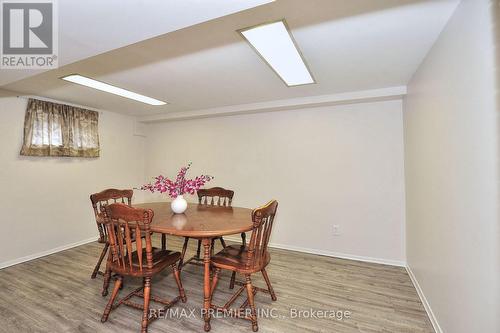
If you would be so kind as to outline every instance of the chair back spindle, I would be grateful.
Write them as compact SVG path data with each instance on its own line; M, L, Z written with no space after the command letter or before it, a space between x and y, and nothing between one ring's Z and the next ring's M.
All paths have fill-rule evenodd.
M269 241L278 204L277 200L272 200L264 206L254 209L252 213L253 227L251 237L248 246L248 253L246 267L248 268L253 266L256 264L256 260L263 260L266 254Z
M216 206L224 206L228 207L232 205L232 200L234 195L234 191L225 189L221 187L215 187L207 189L201 189L197 191L199 205L200 204Z
M133 190L106 189L104 191L97 193L91 195L90 198L93 208L100 237L99 241L102 243L107 241L107 228L104 226L102 218L102 211L104 207L112 203L121 203L126 204L131 207L132 202Z
M150 225L154 215L151 209L144 209L134 208L122 203L113 203L103 207L104 219L107 229L108 236L112 257L112 263L116 269L132 273L153 269L153 249L152 245ZM136 250L137 260L135 264L131 254ZM144 240L140 237L134 237L134 235L144 235ZM143 259L145 252L145 263Z

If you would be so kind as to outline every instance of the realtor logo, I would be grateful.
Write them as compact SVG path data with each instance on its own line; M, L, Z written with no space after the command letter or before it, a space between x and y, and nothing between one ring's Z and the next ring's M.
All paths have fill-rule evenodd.
M1 3L1 16L2 20L1 29L1 57L0 68L5 69L44 69L57 67L57 29L56 8L54 0L33 0L29 1L9 0L3 0Z

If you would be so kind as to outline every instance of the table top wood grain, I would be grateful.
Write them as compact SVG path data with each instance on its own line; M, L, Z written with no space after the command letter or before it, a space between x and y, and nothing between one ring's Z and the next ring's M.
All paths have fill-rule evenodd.
M251 216L252 209L236 207L225 207L188 203L188 207L185 213L181 214L175 214L171 211L170 202L154 202L133 205L137 207L154 210L154 215L151 227L151 231L161 233L185 237L202 238L207 238L235 234L250 231L253 225Z

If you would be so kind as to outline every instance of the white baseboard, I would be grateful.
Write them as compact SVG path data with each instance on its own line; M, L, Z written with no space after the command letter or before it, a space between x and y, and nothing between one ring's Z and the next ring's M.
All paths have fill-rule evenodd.
M352 260L374 263L382 264L401 267L406 267L406 262L402 261L386 259L377 258L361 256L354 255L336 252L308 248L293 246L282 244L274 243L270 242L268 246L272 248L275 248L300 252L319 255ZM241 242L241 238L232 236L225 237L223 238L232 241L237 242Z
M94 237L76 242L74 243L68 244L51 249L19 258L0 263L0 269L15 265L35 259L59 252L82 245L92 242L96 241L98 237L94 235Z
M417 280L410 267L407 264L406 269L411 280L425 309L427 314L436 333L443 333L443 331L440 326L422 290Z
M300 252L319 255L339 258L374 263L383 264L402 267L406 267L406 263L403 261L392 260L377 258L353 255L336 252L293 246L275 243L269 243L269 247ZM0 269L4 268L25 262L52 254L98 240L96 236L91 238L58 247L45 251L0 263ZM225 237L228 241L239 242L241 238L233 237Z

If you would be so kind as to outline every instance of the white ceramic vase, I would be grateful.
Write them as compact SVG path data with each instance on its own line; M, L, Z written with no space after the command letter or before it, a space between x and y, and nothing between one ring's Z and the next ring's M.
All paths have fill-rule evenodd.
M171 208L173 212L177 214L181 214L185 212L187 208L187 202L183 197L182 195L178 195L171 203Z

